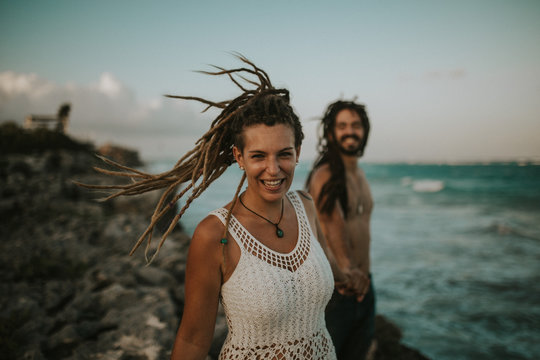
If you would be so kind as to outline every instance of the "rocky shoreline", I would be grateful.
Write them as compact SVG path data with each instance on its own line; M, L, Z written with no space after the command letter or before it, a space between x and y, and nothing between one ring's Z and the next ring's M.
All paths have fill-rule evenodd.
M90 152L57 150L33 155L10 154L0 156L0 215L1 219L0 283L0 352L5 359L168 359L182 312L185 260L189 237L180 230L172 232L156 260L149 267L145 264L144 249L139 249L132 258L127 255L134 242L144 230L154 206L158 194L141 196L135 199L124 198L102 203L95 200L98 195L74 185L71 180L98 184L106 180L90 168L99 161ZM375 359L426 359L422 354L399 343L401 336L400 330L380 315L377 319L378 348ZM226 331L226 322L221 310L209 359L216 359Z

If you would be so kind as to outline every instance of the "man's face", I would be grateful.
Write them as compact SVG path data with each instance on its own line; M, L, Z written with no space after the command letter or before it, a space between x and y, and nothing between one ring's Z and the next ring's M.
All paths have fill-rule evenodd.
M354 110L344 109L339 112L336 116L334 130L334 139L343 154L351 156L356 156L361 146L365 133L363 125L360 116Z

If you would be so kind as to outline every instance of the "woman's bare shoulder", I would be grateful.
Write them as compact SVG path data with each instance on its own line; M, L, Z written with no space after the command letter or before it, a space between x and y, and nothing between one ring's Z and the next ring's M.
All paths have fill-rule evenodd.
M305 200L312 201L312 199L311 195L307 192L303 190L297 190L297 192L301 197L303 202L304 201L305 203Z
M219 246L221 238L223 234L224 226L218 217L211 215L207 215L197 226L193 234L192 241L190 246L202 247L211 249L215 249L219 250Z
M300 198L304 206L305 211L307 216L311 223L312 220L313 221L316 215L316 211L314 202L312 197L309 193L302 190L298 190L297 192L300 196Z

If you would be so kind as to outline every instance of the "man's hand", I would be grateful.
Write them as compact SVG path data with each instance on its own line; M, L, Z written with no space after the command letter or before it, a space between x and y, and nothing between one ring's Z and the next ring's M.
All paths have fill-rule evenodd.
M357 302L361 302L369 289L370 283L370 279L364 272L357 268L352 268L347 271L343 271L343 275L345 276L345 280L343 281L336 282L336 289L340 294L348 296L355 296L357 301Z

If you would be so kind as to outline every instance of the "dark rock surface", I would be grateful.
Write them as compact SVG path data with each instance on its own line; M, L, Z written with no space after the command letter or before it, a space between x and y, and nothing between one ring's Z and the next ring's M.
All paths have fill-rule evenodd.
M4 359L161 359L168 358L182 311L185 258L188 237L180 231L172 233L156 261L149 266L145 266L144 249L140 249L132 258L128 256L129 250L144 229L158 194L144 196L133 201L122 199L101 203L94 200L97 194L78 187L72 183L72 179L89 183L101 182L104 178L90 170L95 158L87 153L50 152L39 156L11 155L1 159L0 184L1 191L0 214L2 220L0 228L0 272L2 280L0 287L0 352Z
M394 324L382 315L377 315L375 322L375 338L377 342L377 350L375 354L375 360L429 360L426 356L422 354L417 350L401 344L402 334L401 330Z
M142 161L140 160L139 155L137 150L129 149L119 146L111 144L104 144L97 149L98 153L112 160L127 166L133 167L137 167L143 165Z

